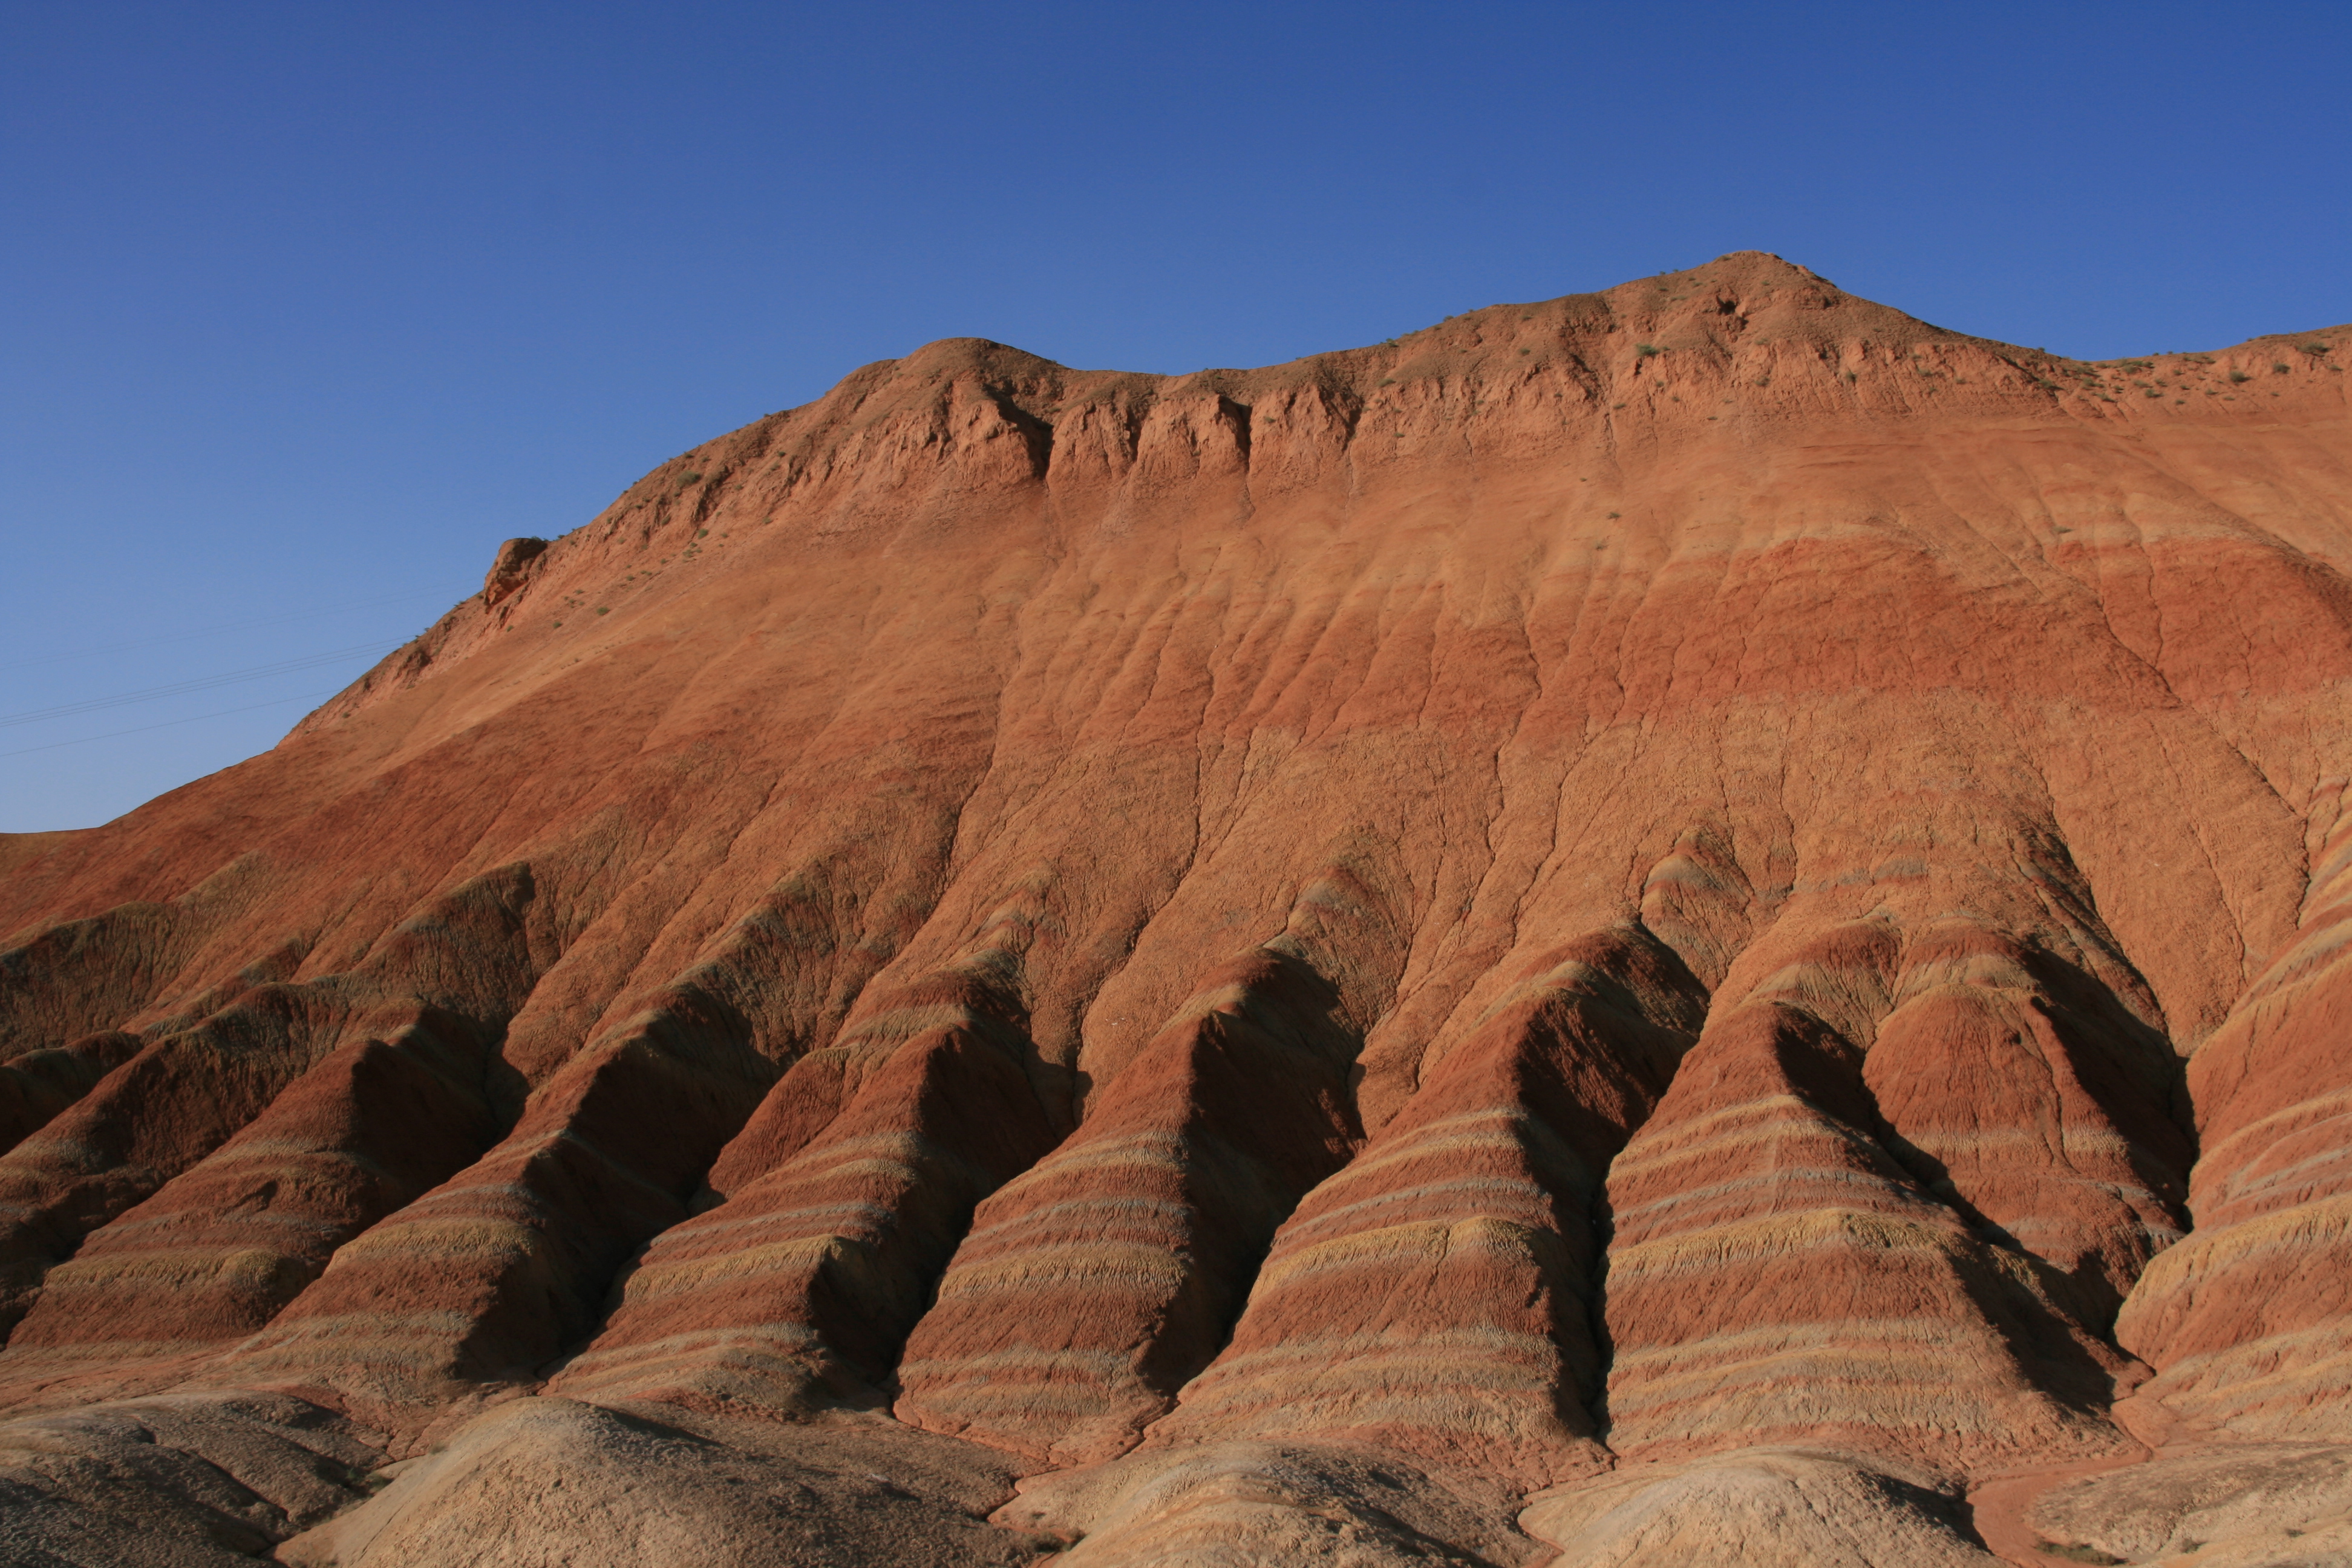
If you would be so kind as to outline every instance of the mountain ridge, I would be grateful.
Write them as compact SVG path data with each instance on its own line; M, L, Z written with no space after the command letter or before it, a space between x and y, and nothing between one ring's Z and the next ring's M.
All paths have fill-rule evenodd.
M2168 1482L2291 1448L2318 1529L2339 1449L2344 1066L2334 1048L2352 624L2352 468L2340 330L2095 366L1939 331L1757 252L1600 292L1469 313L1389 342L1248 372L1080 373L977 339L939 342L665 462L572 534L502 546L482 588L257 758L95 829L0 846L0 1070L19 1125L0 1162L0 1396L29 1451L101 1455L126 1422L244 1452L358 1443L388 1487L238 1505L285 1561L436 1562L499 1530L534 1551L586 1529L516 1478L659 1468L663 1489L627 1507L709 1511L722 1471L815 1511L737 1515L726 1561L782 1561L793 1531L862 1508L940 1560L1142 1561L1220 1541L1261 1561L1664 1562L1771 1536L1791 1560L2017 1561L2018 1507L2145 1543ZM41 1460L14 1481L85 1532L129 1506ZM130 1511L174 1540L221 1528L184 1470Z

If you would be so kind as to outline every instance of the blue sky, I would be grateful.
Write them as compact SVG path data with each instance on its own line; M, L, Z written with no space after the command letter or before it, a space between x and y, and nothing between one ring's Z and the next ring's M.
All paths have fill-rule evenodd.
M337 4L5 4L0 18L0 832L91 825L271 744L302 712L477 584L499 539L576 527L644 469L713 434L816 396L848 370L945 335L985 335L1074 364L1170 372L1265 363L1378 340L1472 307L1598 288L1739 248L1770 249L1936 323L2087 357L2195 347L2351 320L2352 6L2335 5L1127 5Z

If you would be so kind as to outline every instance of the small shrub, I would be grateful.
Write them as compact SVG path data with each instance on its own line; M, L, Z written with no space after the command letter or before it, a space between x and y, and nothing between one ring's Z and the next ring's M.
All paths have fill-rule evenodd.
M2228 380L2233 384L2242 384L2253 378L2248 374L2242 371L2233 370L2229 374Z
M2042 1554L2066 1562L2106 1565L2124 1564L2127 1560L2111 1555L2094 1547L2077 1543L2055 1543L2042 1541L2037 1547Z
M2274 374L2288 374L2290 366L2283 363L2273 363L2272 369Z
M689 470L681 474L679 483L684 484L690 484L699 481L703 477L700 472Z
M1663 352L1656 346L1647 343L1636 344L1636 353L1638 357L1644 359L1655 357Z
M598 606L595 613L600 616L609 614L609 607L605 606Z

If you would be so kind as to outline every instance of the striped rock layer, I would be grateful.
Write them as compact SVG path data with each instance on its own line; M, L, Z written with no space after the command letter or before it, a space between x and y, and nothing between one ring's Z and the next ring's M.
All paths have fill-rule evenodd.
M1166 1447L1230 1436L1339 1436L1522 1478L1531 1489L1602 1462L1589 1406L1600 1397L1601 1354L1591 1330L1601 1257L1595 1217L1602 1172L1654 1105L1704 1012L1704 994L1676 957L1637 929L1572 942L1492 1008L1486 1019L1428 1073L1416 1095L1346 1168L1314 1188L1279 1231L1225 1351L1182 1392L1180 1408L1152 1429L1152 1442Z
M2352 1224L2352 332L2260 340L2210 354L2092 365L1940 331L1759 254L1257 371L1160 376L1071 371L1000 345L956 340L867 368L660 467L581 530L502 549L483 591L298 726L270 752L85 832L0 838L0 1408L208 1387L292 1393L419 1441L471 1402L521 1389L700 1418L883 1423L908 1443L982 1444L1022 1468L1168 1461L1242 1508L1253 1456L1401 1455L1397 1472L1512 1492L1579 1483L1613 1461L1772 1500L1815 1485L1799 1462L1706 1457L1824 1444L1955 1487L2020 1465L2105 1463L2130 1448L2117 1399L2143 1384L2172 1421L2224 1436L2352 1438L2346 1225ZM1319 1460L1367 1521L1389 1460ZM1818 1479L1822 1495L1896 1497L1877 1481Z
M1360 1140L1345 1078L1355 1043L1332 1019L1337 995L1309 966L1270 948L1225 967L1119 1075L1071 1137L980 1207L899 1366L901 1418L932 1429L1083 1464L1120 1454L1215 1352L1276 1226L1303 1194L1341 1167Z
M2035 1278L2031 1257L1986 1244L1952 1208L1922 1192L1868 1131L1874 1121L1860 1084L1861 1053L1814 1017L1777 1003L1756 1003L1710 1025L1654 1116L1611 1169L1610 1201L1618 1226L1609 1257L1607 1316L1613 1349L1608 1395L1613 1445L1639 1456L1672 1455L1743 1436L1766 1443L1825 1439L1955 1462L2086 1446L2121 1447L2096 1418L2121 1359L2069 1319Z
M2116 1328L2119 1342L2160 1371L2149 1390L2186 1415L2238 1436L2337 1438L2352 1388L2352 819L2341 812L2344 779L2323 780L2313 812L2313 868L2298 932L2256 978L2228 1020L2189 1063L2187 1089L2197 1113L2200 1151L2189 1192L2196 1229L2153 1262L2126 1303Z
M624 1277L619 1304L592 1342L554 1380L555 1390L585 1398L605 1391L730 1410L795 1411L829 1398L856 1398L887 1381L931 1288L970 1226L975 1205L1053 1147L1054 1129L1021 1067L1025 1042L1017 1015L961 974L919 988L891 1012L869 1015L853 1038L800 1058L761 1108L770 1122L800 1125L768 1169L725 1183L725 1202L664 1232ZM730 1155L759 1146L749 1130Z

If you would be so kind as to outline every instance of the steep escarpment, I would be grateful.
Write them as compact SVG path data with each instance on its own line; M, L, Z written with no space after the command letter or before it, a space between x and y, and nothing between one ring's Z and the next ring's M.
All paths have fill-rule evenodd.
M939 342L666 463L572 534L501 548L482 589L260 756L88 832L0 841L0 1453L103 1455L154 1411L245 1445L257 1417L392 1480L379 1496L231 1510L301 1560L442 1562L503 1528L558 1547L588 1519L729 1517L729 1561L813 1561L920 1537L937 1560L1141 1560L1213 1541L1264 1561L1666 1562L1770 1534L1786 1561L1979 1561L2148 1489L2100 1477L2320 1472L2346 1431L2342 1018L2352 761L2352 331L2095 366L1944 331L1752 253L1591 295L1477 311L1374 347L1179 378L1075 371L990 342ZM139 1531L196 1541L224 1515L195 1437L154 1461ZM47 1458L6 1472L58 1531L115 1529ZM573 1477L588 1512L515 1490L541 1472Z

